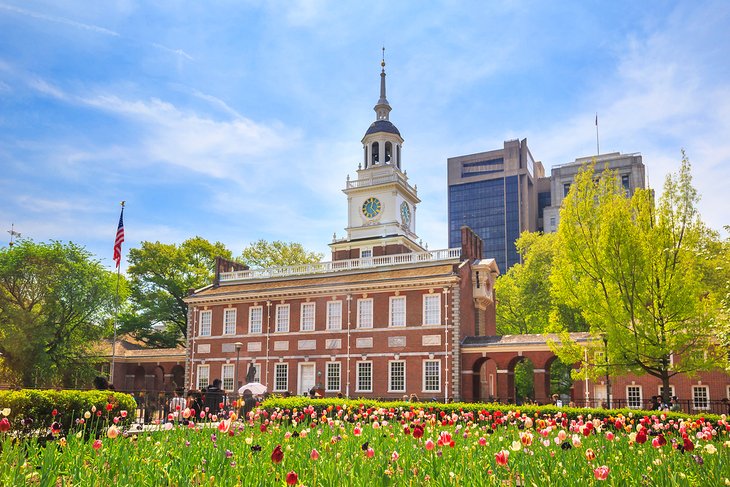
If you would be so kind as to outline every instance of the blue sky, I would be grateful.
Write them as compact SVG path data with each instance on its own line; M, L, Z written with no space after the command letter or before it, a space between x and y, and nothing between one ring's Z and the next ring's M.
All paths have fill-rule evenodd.
M666 173L678 170L682 147L691 159L703 219L716 230L729 223L727 197L730 169L730 2L539 1L426 2L258 1L182 2L0 0L0 226L6 246L10 227L37 241L70 240L86 247L110 268L120 200L127 200L125 251L145 240L179 242L196 235L226 244L236 254L256 239L296 241L329 257L327 244L346 227L345 181L361 161L361 139L375 115L372 109L378 98L380 49L385 44L391 119L405 137L403 165L421 198L416 231L432 250L447 247L446 158L501 147L504 140L527 137L532 154L548 168L596 153L594 117L598 111L602 152L642 152L652 187L660 188Z

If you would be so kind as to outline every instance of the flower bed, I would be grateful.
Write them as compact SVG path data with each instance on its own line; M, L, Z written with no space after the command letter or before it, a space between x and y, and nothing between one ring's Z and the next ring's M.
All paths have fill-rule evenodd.
M219 417L181 410L153 429L135 433L125 431L125 420L119 416L111 417L103 437L84 439L84 423L50 434L54 442L44 445L36 438L18 441L0 419L0 485L329 485L594 485L724 485L730 476L730 427L726 420L676 419L663 416L629 416L621 413L603 418L511 410L440 411L421 404L382 408L375 404L316 407L296 402L289 408L284 402L271 409L258 408L241 420L231 411Z

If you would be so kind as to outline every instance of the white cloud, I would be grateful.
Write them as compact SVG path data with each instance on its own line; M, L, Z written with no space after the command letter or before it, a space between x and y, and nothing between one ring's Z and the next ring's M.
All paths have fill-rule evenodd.
M0 3L0 9L4 9L27 17L66 25L79 29L86 30L105 35L119 37L118 33L112 30L92 24L88 24L57 16L52 16Z

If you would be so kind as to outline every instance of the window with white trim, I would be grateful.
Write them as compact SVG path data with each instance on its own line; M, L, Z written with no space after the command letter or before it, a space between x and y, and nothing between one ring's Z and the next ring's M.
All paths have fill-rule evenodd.
M284 391L288 391L288 363L276 363L274 373L274 390L279 392Z
M705 410L709 409L710 400L709 393L709 386L705 385L697 385L692 387L693 408L697 410Z
M234 388L234 364L222 364L221 376L223 385L223 389L227 391L232 391Z
M261 364L254 363L254 376L252 382L261 382ZM242 367L239 371L239 382L244 382L249 369L251 365L243 365L242 363L241 367Z
M327 304L327 330L342 330L342 301L328 301Z
M643 407L642 401L643 403L642 387L637 385L628 385L626 389L627 407L634 409L639 409Z
M669 395L670 399L671 397L675 396L675 389L674 385L669 384ZM660 400L661 401L662 401L664 388L661 384L658 387L658 393Z
M425 360L423 364L423 392L441 392L441 360Z
M372 392L372 361L357 361L356 378L356 392Z
M326 367L326 391L332 392L336 391L340 391L341 387L341 362L327 362Z
M235 308L228 308L224 310L224 318L223 335L231 335L236 333L236 319L237 313Z
M289 304L280 304L276 305L275 330L277 332L289 332L289 326L290 308Z
M263 313L263 306L253 306L249 308L249 334L258 334L262 333Z
M405 392L406 390L405 361L389 361L388 387L388 392Z
M315 302L307 302L301 304L300 317L300 331L315 331Z
M396 327L406 326L406 300L405 296L396 296L390 298L390 315L389 326Z
M357 304L358 313L357 316L357 328L373 328L373 301L372 297L367 299L358 299Z
M423 325L441 325L441 294L429 294L423 296Z
M199 317L200 321L199 328L199 336L211 336L212 311L208 310L206 311L201 311Z
M210 366L208 365L198 365L197 370L197 390L203 390L208 387L210 374L209 372Z
M373 254L371 253L373 252L371 248L367 248L369 249L361 249L360 257L363 258L368 258L372 257Z

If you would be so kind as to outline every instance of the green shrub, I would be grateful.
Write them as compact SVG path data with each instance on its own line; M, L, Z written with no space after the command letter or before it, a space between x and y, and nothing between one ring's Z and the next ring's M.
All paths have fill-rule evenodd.
M496 403L451 403L427 402L412 403L404 401L380 401L369 399L348 399L326 398L313 399L299 396L286 398L273 396L263 402L262 407L270 411L277 408L283 410L301 409L311 406L318 412L332 408L341 408L347 410L390 408L410 409L412 407L422 408L429 412L450 414L473 413L477 421L480 413L500 411L504 413L511 411L534 417L546 414L553 416L557 413L561 413L569 420L581 417L585 418L589 415L595 419L614 418L620 415L627 417L640 418L644 416L663 416L668 420L690 419L703 418L707 421L716 422L721 419L718 415L707 414L699 415L690 415L678 412L648 411L625 408L621 409L583 408L559 407L551 405L526 405L520 406Z
M109 423L112 417L120 416L122 411L129 412L128 421L135 416L136 403L132 395L110 391L91 390L87 391L67 390L29 390L0 391L0 412L9 408L8 418L17 434L27 434L45 432L56 421L64 431L74 427L79 419L84 418L84 413L88 412L93 414L85 422L89 430L96 430Z

